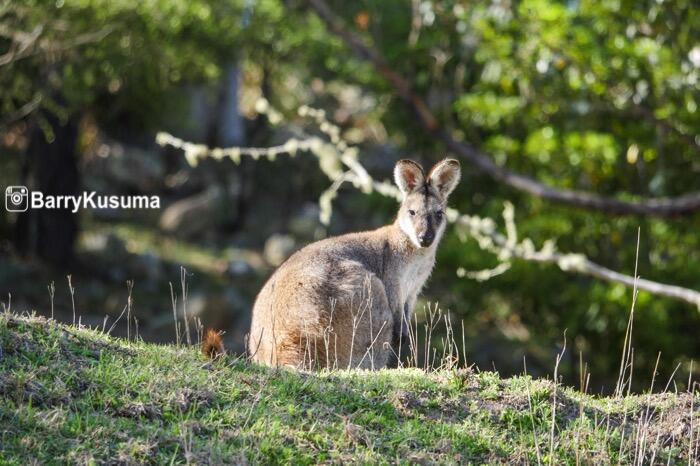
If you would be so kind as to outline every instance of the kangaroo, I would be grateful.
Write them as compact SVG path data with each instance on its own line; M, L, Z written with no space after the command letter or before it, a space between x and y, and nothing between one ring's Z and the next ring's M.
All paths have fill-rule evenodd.
M379 369L385 367L399 339L408 340L408 326L417 297L434 267L436 248L446 228L445 210L447 199L458 183L461 174L459 161L447 158L434 166L426 176L421 166L410 160L399 160L394 169L394 180L404 197L394 223L372 231L352 233L315 242L296 252L276 270L258 294L254 305L248 343L249 354L255 362L272 366Z

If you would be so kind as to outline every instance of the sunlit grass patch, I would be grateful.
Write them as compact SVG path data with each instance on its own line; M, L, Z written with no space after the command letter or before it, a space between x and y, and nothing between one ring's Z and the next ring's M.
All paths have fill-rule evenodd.
M401 463L477 464L486 463L601 463L634 461L634 456L685 465L697 446L697 431L700 426L700 396L687 393L627 396L619 399L591 396L558 386L554 430L552 424L554 382L525 376L503 379L494 373L462 369L427 371L414 368L367 371L334 371L312 372L263 368L231 355L210 362L194 348L158 345L112 338L98 331L60 325L48 320L0 313L0 463L20 465L34 459L42 463L198 463L313 464L324 462L388 464Z

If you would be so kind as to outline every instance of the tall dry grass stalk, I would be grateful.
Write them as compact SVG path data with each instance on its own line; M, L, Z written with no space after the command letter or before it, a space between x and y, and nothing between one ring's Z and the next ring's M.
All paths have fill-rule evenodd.
M632 339L634 318L636 301L638 296L637 283L639 278L638 271L638 264L640 240L640 228L638 228L637 240L635 257L634 280L631 309L626 329L621 358L619 374L615 390L615 396L619 398L623 396L625 387L625 379L628 379L628 384L631 384L632 377L633 355Z
M191 346L192 344L189 323L189 317L187 311L188 286L187 281L187 270L181 266L180 269L180 276L182 303L183 317L185 325L185 334L187 345Z
M75 326L76 320L75 294L75 289L72 284L72 275L67 275L68 286L71 297L72 311L72 325Z
M133 303L132 294L134 284L134 280L127 280L126 284L128 293L127 302L127 341L131 341L131 325L132 307Z
M177 314L177 296L174 289L172 282L169 282L171 302L172 307L174 324L175 330L176 342L176 346L179 348L181 345L181 333L179 324L179 320Z
M549 455L550 465L554 464L554 458L555 436L556 424L557 402L557 391L559 383L559 366L566 351L566 330L564 333L564 341L562 349L557 355L554 368L553 381L552 406L551 411L550 441Z
M334 328L337 303L332 300L330 318L320 330L311 331L309 323L302 323L302 329L299 350L303 359L300 369L305 370L323 369L328 370L344 369L350 370L367 364L371 370L379 369L376 365L379 350L383 351L394 357L397 368L420 368L426 371L451 370L467 367L466 356L466 339L464 323L460 321L462 336L458 336L451 314L442 310L437 303L428 303L425 308L427 319L423 326L425 333L422 337L423 345L419 345L419 324L416 314L409 322L402 313L402 325L406 325L407 339L400 334L394 343L379 342L379 338L389 324L383 320L380 324L372 313L371 284L366 282L364 291L358 299L350 299L351 324L350 349L347 364L342 368L338 360L338 336ZM370 342L365 350L358 356L357 351L358 330L362 322L368 322ZM406 346L408 354L404 357L403 353ZM436 337L438 331L440 336L438 341ZM461 339L461 349L458 343Z
M401 313L402 324L406 329L407 339L401 331L392 342L379 341L380 336L386 334L387 326L392 324L386 321L379 322L376 316L372 315L373 304L372 280L368 277L363 282L360 293L347 299L350 315L349 356L341 365L338 358L338 335L334 327L337 314L338 301L329 300L330 316L326 322L303 322L298 343L298 350L302 360L299 369L310 370L318 369L331 370L341 369L350 370L364 365L373 370L378 369L377 364L380 350L382 361L386 357L395 359L396 366L400 368L421 368L426 371L435 370L451 370L467 367L466 358L466 335L464 322L459 322L462 334L460 339L451 314L442 310L437 303L428 303L425 307L425 312L428 317L424 326L425 333L423 337L425 348L419 348L419 325L417 316L414 312L413 320L406 319L405 314ZM366 348L358 351L358 332L362 325L367 325L370 340ZM254 353L243 355L251 360L261 344L251 346L246 344L247 351ZM270 364L274 366L276 345L271 347ZM275 323L277 319L272 319L272 340L276 341ZM175 310L176 300L171 285L171 300ZM440 332L439 343L435 338L435 333ZM409 353L404 357L404 346ZM461 338L461 351L458 342ZM249 344L250 334L246 338Z
M55 289L55 285L53 281L51 281L51 282L47 287L50 298L51 316L52 321L54 318L54 307Z
M11 309L12 299L11 293L8 293L8 303L2 302L3 310L4 313L11 313Z

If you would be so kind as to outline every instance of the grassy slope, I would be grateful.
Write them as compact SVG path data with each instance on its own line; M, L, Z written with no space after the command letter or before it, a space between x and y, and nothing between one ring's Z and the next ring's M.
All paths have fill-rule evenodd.
M549 462L553 384L524 377L502 380L495 374L463 371L426 373L413 369L368 372L300 373L286 370L272 371L229 357L212 363L204 360L195 350L116 340L91 330L70 328L36 318L0 314L0 464L55 463L197 463L202 464L355 462L360 463L528 463ZM700 397L687 394L628 397L623 400L585 396L559 388L554 437L555 463L575 463L578 453L582 462L631 462L643 443L647 462L655 454L655 461L688 464L691 421L696 433L700 428ZM646 442L638 441L640 432L646 432Z

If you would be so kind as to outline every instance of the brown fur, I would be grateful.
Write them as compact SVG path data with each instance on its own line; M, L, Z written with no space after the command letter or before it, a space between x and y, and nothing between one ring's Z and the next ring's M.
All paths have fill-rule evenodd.
M445 227L443 213L447 198L459 179L459 163L453 160L446 160L434 166L427 178L419 165L411 161L400 161L395 168L395 179L405 198L394 223L373 231L353 233L312 243L290 257L271 277L258 294L254 307L248 348L252 359L260 363L273 366L348 368L353 367L378 369L386 365L392 351L390 347L400 334L407 335L407 328L401 323L409 320L418 294L431 272L435 261L435 251Z
M207 357L213 359L222 355L225 354L225 350L221 336L219 332L212 329L208 329L205 334L202 341L201 348L202 353Z

